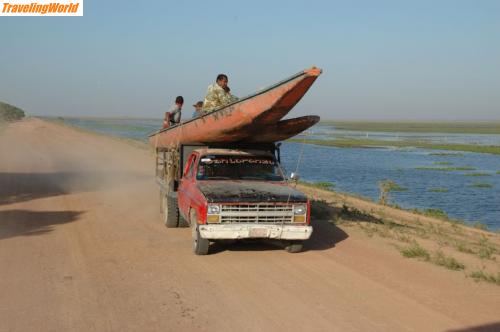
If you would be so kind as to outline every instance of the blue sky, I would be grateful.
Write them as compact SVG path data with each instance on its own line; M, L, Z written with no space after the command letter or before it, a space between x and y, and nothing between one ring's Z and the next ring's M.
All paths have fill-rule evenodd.
M212 83L218 73L228 73L232 92L242 97L313 65L321 67L324 73L290 115L318 114L324 119L392 120L500 120L500 1L247 1L152 1L146 2L94 1L86 0L84 4L84 17L0 17L0 99L23 108L30 114L72 116L135 117L160 118L178 94L186 99L185 113L191 114L191 104L203 98L208 84Z

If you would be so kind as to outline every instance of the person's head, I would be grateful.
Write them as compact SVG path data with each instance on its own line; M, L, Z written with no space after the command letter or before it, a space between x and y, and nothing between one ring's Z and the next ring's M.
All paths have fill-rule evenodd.
M175 100L175 103L182 106L184 102L184 100L182 96L177 96Z
M219 74L216 79L216 82L220 87L225 88L226 88L228 83L228 79L227 75L223 74Z
M197 103L192 106L194 107L196 111L200 111L202 109L203 105L203 101L198 101Z

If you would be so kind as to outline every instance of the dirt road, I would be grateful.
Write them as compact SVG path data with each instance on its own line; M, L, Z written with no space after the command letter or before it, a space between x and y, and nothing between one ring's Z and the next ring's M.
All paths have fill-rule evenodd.
M199 257L191 253L190 229L165 229L159 217L159 194L153 178L154 158L150 152L117 140L87 133L37 119L29 119L10 126L0 137L0 331L295 331L465 331L500 330L500 287L485 283L477 283L457 272L401 257L398 252L378 241L348 228L342 229L325 222L314 221L315 232L302 254L290 254L271 244L238 244L214 247L212 255Z

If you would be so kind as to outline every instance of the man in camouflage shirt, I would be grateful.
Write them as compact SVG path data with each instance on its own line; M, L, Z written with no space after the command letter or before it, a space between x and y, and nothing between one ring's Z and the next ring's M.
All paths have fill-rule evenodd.
M219 74L217 77L216 82L212 84L208 87L206 96L203 105L202 112L206 114L211 112L223 106L234 102L238 100L238 98L230 93L230 89L227 84L228 84L228 79L227 75L223 74Z

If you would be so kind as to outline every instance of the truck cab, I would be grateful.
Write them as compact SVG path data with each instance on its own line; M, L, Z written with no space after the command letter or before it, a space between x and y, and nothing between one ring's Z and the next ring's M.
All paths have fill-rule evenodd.
M193 147L187 151L180 151L178 164L182 166L173 185L164 188L163 210L166 227L190 226L192 230L194 253L202 255L208 253L210 242L224 240L253 239L273 239L285 242L285 248L290 252L298 252L302 250L302 242L311 236L312 230L310 223L310 203L307 197L288 183L279 163L279 150L275 144L267 148L252 146L245 148L227 148L205 146Z

